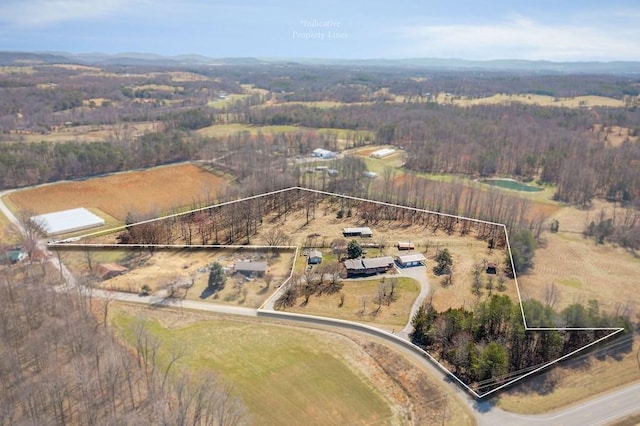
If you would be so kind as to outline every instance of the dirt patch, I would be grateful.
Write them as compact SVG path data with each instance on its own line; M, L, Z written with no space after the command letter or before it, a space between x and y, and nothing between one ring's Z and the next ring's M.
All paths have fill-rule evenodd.
M227 183L224 179L191 164L183 164L156 168L143 171L127 172L82 181L64 182L17 191L7 196L19 209L41 214L78 207L97 208L123 223L128 212L144 215L158 216L172 209L199 203L208 199L212 203L215 196Z

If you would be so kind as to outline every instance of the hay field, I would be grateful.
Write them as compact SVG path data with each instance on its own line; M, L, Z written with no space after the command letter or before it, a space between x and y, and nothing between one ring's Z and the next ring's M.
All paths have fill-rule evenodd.
M560 230L557 234L545 233L544 238L545 242L536 252L534 259L534 267L530 274L519 276L518 280L523 296L544 300L544 293L547 286L554 283L560 292L561 297L556 310L575 302L586 302L591 299L598 299L601 309L611 312L629 304L632 319L640 310L640 259L625 249L608 244L596 246L594 240L583 238L582 231L591 220L597 221L602 210L611 213L613 208L611 204L596 200L590 210L583 210L572 207L565 207L556 211L553 217L560 222Z
M436 102L442 104L451 104L464 107L468 106L519 103L532 105L562 107L570 108L589 107L625 107L625 101L618 99L599 96L580 96L569 98L558 98L551 96L532 94L514 94L510 95L504 94L495 94L491 96L482 98L470 98L459 96L448 96L442 93L437 95Z
M123 223L129 211L142 215L151 214L158 217L172 209L191 205L205 200L207 196L212 197L226 186L226 181L222 178L206 171L192 164L179 164L141 171L127 172L81 181L64 182L40 186L35 188L21 190L11 193L7 197L17 210L27 210L40 214L79 207L97 208Z
M115 139L118 134L120 138L126 134L130 137L136 138L148 132L155 132L163 130L163 123L151 121L149 122L127 123L125 129L122 124L108 125L89 125L66 127L62 127L44 134L15 134L14 139L29 142L53 142L51 143L72 141L77 142L100 142Z

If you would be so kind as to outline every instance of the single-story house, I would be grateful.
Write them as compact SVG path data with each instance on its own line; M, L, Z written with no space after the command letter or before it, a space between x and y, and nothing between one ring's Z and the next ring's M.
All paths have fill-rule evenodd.
M421 253L413 253L415 254L400 255L396 257L396 261L399 266L404 267L411 267L423 265L425 264L426 260L425 256Z
M242 274L248 276L261 276L265 274L267 270L268 263L263 261L236 261L234 265L234 272Z
M308 256L307 263L310 264L320 264L322 261L323 255L321 251L319 250L314 249L309 251Z
M385 272L394 267L394 259L390 256L383 256L383 257L356 259L348 259L343 262L347 272L347 276L372 275Z
M488 263L486 269L486 273L489 274L497 274L497 264L493 263Z
M317 148L313 150L312 155L314 157L325 159L329 159L336 158L336 154L335 152L320 148Z
M128 270L127 268L123 266L116 263L105 263L103 264L99 264L96 269L96 273L101 280L109 279L122 274Z
M397 245L398 250L414 250L415 248L415 244L411 242L398 242Z
M348 237L358 237L356 236L365 237L371 237L374 235L369 227L352 227L350 228L343 228L343 236Z

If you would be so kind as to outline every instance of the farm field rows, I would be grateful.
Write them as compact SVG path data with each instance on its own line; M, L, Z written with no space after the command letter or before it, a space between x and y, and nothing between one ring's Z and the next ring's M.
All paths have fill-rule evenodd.
M192 164L182 164L159 167L142 171L125 172L107 176L78 181L63 182L40 186L35 188L19 190L5 197L18 209L41 214L78 207L96 208L123 223L130 211L133 215L156 217L166 213L173 209L214 200L217 193L227 185L225 179L208 172Z

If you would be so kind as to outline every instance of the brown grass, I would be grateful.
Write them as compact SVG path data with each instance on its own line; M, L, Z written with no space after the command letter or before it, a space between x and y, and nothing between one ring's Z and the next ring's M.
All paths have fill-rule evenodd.
M584 360L571 360L561 366L527 380L523 384L501 394L499 398L499 407L505 410L525 414L540 414L583 401L589 398L639 380L640 376L636 354L640 346L636 337L633 349L618 360L608 357L603 359L591 358ZM547 394L537 391L545 388L545 383L555 383L553 389Z
M530 274L522 275L518 280L524 297L531 297L544 301L544 292L547 286L554 283L560 291L561 299L555 309L559 309L576 302L585 302L591 299L598 300L602 309L611 312L620 307L630 306L632 318L640 306L640 292L637 284L640 273L640 259L625 249L608 244L596 246L593 239L583 239L582 230L592 220L597 221L602 208L611 213L613 206L608 203L596 201L590 210L582 210L572 207L561 208L553 217L559 220L561 231L557 234L545 233L545 243L536 252L534 259L534 268Z
M122 132L121 125L106 125L89 125L66 127L62 127L44 134L20 134L15 136L15 138L29 142L50 142L55 143L72 141L83 142L97 142L106 141L112 139L116 136L116 132ZM128 128L129 137L136 137L148 132L158 131L162 131L162 124L158 122L140 122L127 124ZM101 99L94 99L97 105L101 105ZM85 101L86 106L90 101Z
M79 207L94 207L123 222L129 212L144 214L154 212L158 216L174 208L187 206L205 199L209 191L212 197L226 185L225 180L192 164L180 164L141 171L120 173L108 176L80 181L58 183L13 192L7 198L20 210L27 210L40 214Z

